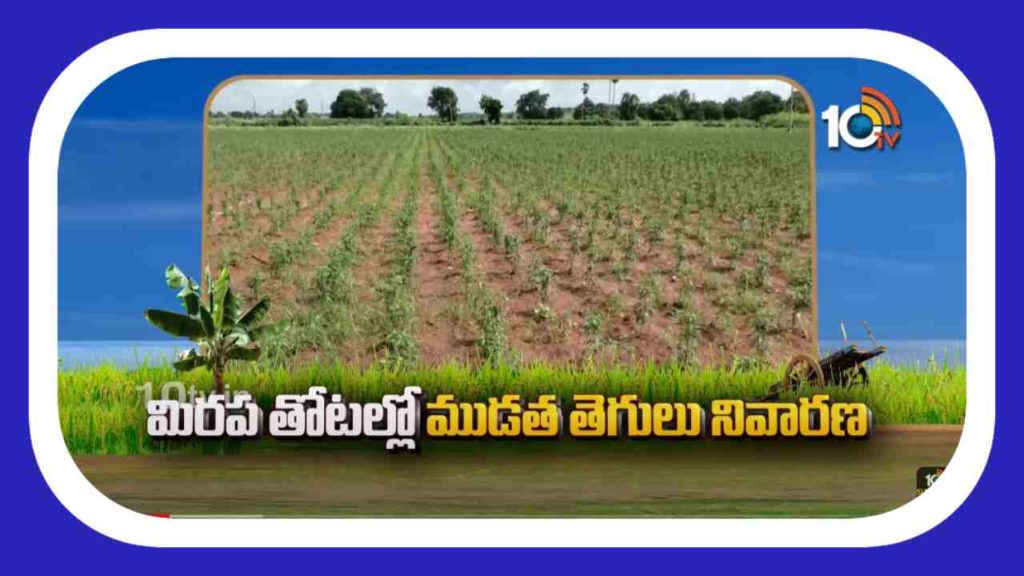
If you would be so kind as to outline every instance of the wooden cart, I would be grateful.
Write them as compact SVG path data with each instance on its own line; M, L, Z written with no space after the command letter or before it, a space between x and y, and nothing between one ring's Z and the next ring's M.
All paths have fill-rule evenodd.
M799 389L806 386L815 387L831 386L836 387L865 386L869 385L869 375L864 363L885 353L886 347L878 344L872 336L873 348L863 349L855 344L847 345L819 360L806 353L798 353L787 363L783 379L772 386L769 395L763 399L773 399L778 397L782 392ZM845 337L845 327L843 331Z

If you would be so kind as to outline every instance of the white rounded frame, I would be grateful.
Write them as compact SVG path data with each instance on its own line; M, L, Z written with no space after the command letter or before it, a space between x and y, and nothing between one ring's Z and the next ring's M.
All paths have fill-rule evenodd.
M92 48L73 61L55 81L42 102L32 131L29 159L29 416L32 445L42 474L57 498L73 515L98 532L127 543L156 546L560 546L583 547L630 546L772 547L793 546L881 546L913 538L943 522L965 501L983 473L992 444L995 421L995 156L990 123L980 98L962 72L938 51L905 35L871 30L729 30L149 30L117 36ZM499 57L634 58L657 57L690 58L858 58L878 61L902 69L926 85L946 106L960 134L965 156L967 183L967 325L968 399L961 440L939 483L901 507L880 515L851 519L174 519L147 516L120 506L98 491L77 467L64 442L58 414L57 261L57 201L59 156L64 135L78 107L95 88L122 69L157 58L373 58L388 57L495 58Z

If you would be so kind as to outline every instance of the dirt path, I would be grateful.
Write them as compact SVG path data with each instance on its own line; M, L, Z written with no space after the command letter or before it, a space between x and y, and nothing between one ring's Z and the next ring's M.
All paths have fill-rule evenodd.
M441 234L441 217L438 211L438 192L428 172L429 140L420 158L419 186L421 191L420 206L415 223L417 252L413 273L414 303L417 319L416 339L419 346L419 361L425 364L436 364L451 360L469 361L476 358L475 337L464 322L459 321L457 308L463 300L461 277L455 255L451 253Z
M378 202L379 210L376 222L360 232L357 247L359 255L357 263L352 269L354 285L354 302L360 303L359 330L362 337L357 347L356 363L364 365L367 358L379 358L384 352L381 346L384 336L381 332L380 319L384 313L381 309L383 305L376 291L378 284L386 275L391 262L388 247L395 234L393 223L394 216L400 209L405 197L406 165L402 160L408 156L403 152L391 168L395 172L385 177L390 179L387 190L382 189L386 184L379 181L371 196ZM387 197L378 197L385 192Z
M338 450L265 452L235 455L92 456L75 458L78 465L96 487L122 505L146 513L193 514L258 514L278 516L862 516L891 510L915 497L915 474L918 467L947 465L960 437L960 426L903 426L879 429L868 441L782 442L581 442L565 439L554 442L445 442L426 439L421 454L404 456L387 455L381 446L338 446Z

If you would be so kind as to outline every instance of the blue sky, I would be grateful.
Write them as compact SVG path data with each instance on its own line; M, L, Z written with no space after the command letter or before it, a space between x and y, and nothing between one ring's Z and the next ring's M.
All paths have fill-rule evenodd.
M904 118L903 135L895 151L827 150L823 123L816 118L820 336L837 340L840 319L854 332L867 319L880 339L964 339L966 318L966 205L963 156L956 130L941 103L916 80L884 64L857 60L710 59L706 60L428 60L312 60L206 59L150 61L121 72L99 87L81 106L64 139L59 176L59 338L63 340L145 340L163 337L143 320L142 309L177 305L161 274L170 261L194 272L200 269L201 223L202 110L216 84L236 74L599 74L767 74L789 76L807 88L818 110L835 103L844 108L857 102L862 84L879 88L894 100Z

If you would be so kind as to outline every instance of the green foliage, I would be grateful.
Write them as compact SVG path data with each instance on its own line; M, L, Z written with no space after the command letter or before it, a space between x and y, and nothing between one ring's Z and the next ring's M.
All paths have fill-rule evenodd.
M503 237L503 246L506 259L512 263L512 272L514 276L518 272L520 257L520 251L521 241L516 235L508 234Z
M645 109L645 119L653 121L674 121L680 119L680 111L676 99L671 95L665 95L660 97Z
M713 100L704 100L699 103L700 109L700 120L718 120L722 119L724 114L723 105Z
M766 357L768 353L768 342L771 335L777 333L780 329L778 321L778 312L770 306L761 306L754 311L752 325L755 338L755 348L761 357Z
M638 301L636 307L636 318L639 324L645 324L662 304L662 289L659 277L655 274L648 274L641 282L638 291Z
M676 357L682 364L695 364L697 360L697 355L702 327L700 316L687 297L683 297L676 303L675 319L678 326L676 350Z
M729 98L722 104L722 117L726 120L732 120L741 117L742 113L742 107L740 101L735 98Z
M252 361L259 358L261 351L261 340L279 331L280 325L259 325L269 309L269 300L262 299L244 313L231 288L228 268L222 269L216 280L206 271L206 302L202 300L199 285L173 264L167 268L165 275L168 286L179 290L178 295L187 314L151 309L146 310L145 317L151 324L173 336L187 338L198 345L180 354L174 364L175 369L187 372L203 365L213 373L216 392L223 393L223 373L228 360Z
M794 306L798 310L803 310L810 309L813 299L813 279L811 267L809 266L801 266L791 273L789 288L789 294Z
M296 113L297 112L290 107L286 112L282 114L278 121L278 126L298 126L302 124L301 115Z
M534 320L539 323L547 322L555 318L556 315L550 306L542 302L536 305L531 311L531 315Z
M587 97L585 97L581 104L576 107L573 112L573 118L576 120L585 120L595 115L596 109L594 102Z
M301 236L272 243L269 247L269 256L268 269L272 276L279 276L284 269L296 262L304 259L313 252L314 248L312 241L313 229L308 229Z
M382 94L373 88L365 87L359 89L359 94L366 103L369 108L372 117L380 118L382 116L387 105Z
M589 84L584 82L583 101L573 108L548 107L547 102L549 95L536 90L522 94L516 103L516 125L615 125L621 123L639 124L641 119L662 127L681 121L700 122L707 126L747 126L790 127L791 123L806 128L810 118L806 100L797 91L785 99L769 91L760 91L747 95L742 99L730 98L722 102L706 99L697 102L687 90L664 94L649 102L643 102L634 94L625 92L615 105L589 99ZM386 103L381 93L370 87L342 90L331 104L330 117L308 114L308 102L304 99L296 99L294 107L280 114L270 112L263 114L247 111L213 112L209 119L212 126L337 126L362 122L382 126L401 126L443 123L478 124L499 124L502 118L502 103L492 96L484 95L479 102L484 118L480 120L459 120L458 97L451 87L435 86L428 99L428 104L436 114L436 119L417 118L398 112L385 116ZM562 121L568 110L573 120Z
M532 90L521 95L516 102L516 113L519 118L536 120L543 119L548 117L547 102L550 94L543 93L538 90Z
M587 314L584 319L583 328L584 332L591 337L595 346L599 345L605 318L600 312L595 311Z
M427 104L430 109L434 110L440 120L444 122L456 122L458 115L458 97L452 88L444 86L436 86L431 89Z
M780 96L772 92L763 90L757 91L743 98L741 102L741 108L742 116L749 119L758 120L764 116L778 112L783 111L783 101Z
M639 116L640 106L641 102L639 97L631 93L627 92L622 95L619 106L619 118L628 121L636 120Z
M506 332L505 312L502 306L495 302L487 302L480 312L479 326L481 331L480 348L483 358L493 365L498 365L506 358L508 351L508 344Z
M799 129L804 130L808 129L811 119L808 113L804 112L790 112L788 109L760 117L760 123L765 126L775 128L788 128L792 126Z
M809 114L809 109L808 104L800 91L794 89L784 103L784 109L787 111L792 110L798 113Z
M335 118L353 118L357 119L378 118L383 115L386 104L382 95L372 88L360 88L359 90L347 89L341 90L330 107L330 117Z
M544 265L540 258L534 260L530 275L530 282L533 288L538 291L541 296L542 301L546 302L550 296L550 290L554 275L554 271Z
M488 122L494 124L499 124L501 120L501 116L503 105L501 101L488 95L482 95L478 105L484 113Z
M335 100L330 107L330 116L333 118L369 118L373 115L368 104L357 90L350 89L340 90Z

